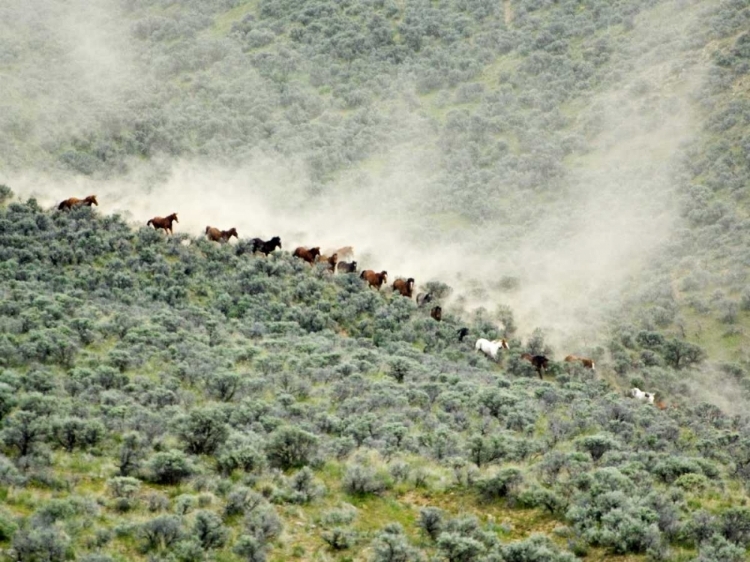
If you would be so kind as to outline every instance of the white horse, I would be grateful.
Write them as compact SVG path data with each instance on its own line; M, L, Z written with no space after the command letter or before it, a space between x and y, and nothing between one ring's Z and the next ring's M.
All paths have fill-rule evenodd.
M500 339L492 341L482 338L481 338L476 341L475 347L475 351L481 351L486 355L494 360L497 360L497 355L500 349L509 349L508 341L504 339Z
M630 390L630 395L638 400L647 402L651 404L654 404L655 395L652 393L645 392L636 387L635 387Z

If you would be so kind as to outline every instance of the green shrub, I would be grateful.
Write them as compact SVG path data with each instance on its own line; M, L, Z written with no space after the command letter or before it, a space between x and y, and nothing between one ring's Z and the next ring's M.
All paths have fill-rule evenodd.
M195 470L192 464L189 460L181 451L174 450L164 452L156 453L149 461L147 465L149 480L155 483L171 485L177 484L194 474Z
M184 442L187 452L194 454L212 454L226 441L229 435L229 429L225 421L225 416L218 408L202 408L193 411L177 423L178 434Z
M196 513L195 520L192 530L192 537L197 540L203 549L213 549L222 547L226 542L229 534L228 530L224 527L220 518L214 513L209 511L201 510Z
M181 522L178 517L171 515L163 515L157 517L142 524L139 528L139 535L142 540L142 546L145 553L152 550L169 548L182 538L183 532Z
M388 485L383 476L377 472L374 468L365 466L358 464L354 464L347 467L342 483L343 490L348 494L361 496L380 493L386 489Z
M501 469L493 475L478 480L476 485L485 501L490 501L508 497L514 493L517 488L523 481L523 476L520 470L515 468L510 467Z
M294 426L283 426L272 433L266 446L266 453L269 461L272 465L285 470L292 468L298 468L311 463L317 451L318 439L315 435Z
M12 547L15 552L15 559L19 562L64 562L67 558L70 539L62 530L56 527L48 527L44 528L21 529L13 536Z
M576 446L578 450L588 452L591 456L593 461L596 462L600 460L605 453L611 450L617 450L620 448L620 444L610 436L603 434L580 437L576 442Z

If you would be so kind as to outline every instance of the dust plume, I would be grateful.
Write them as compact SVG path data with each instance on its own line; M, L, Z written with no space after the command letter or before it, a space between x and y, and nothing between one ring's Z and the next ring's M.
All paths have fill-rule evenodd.
M252 152L240 167L197 159L155 157L149 162L131 162L127 173L105 180L29 168L2 179L23 197L34 196L50 207L66 197L98 194L102 213L120 212L137 227L152 217L178 212L177 231L199 236L207 225L238 229L241 237L281 237L286 251L298 245L319 246L325 250L353 244L360 268L386 269L391 276L415 277L418 286L429 280L440 280L454 287L455 311L482 306L492 311L502 303L514 309L521 336L544 327L549 341L563 353L584 351L598 340L609 313L621 302L620 296L673 232L678 216L672 175L681 146L697 131L689 100L704 76L701 60L684 48L683 38L697 14L679 2L669 2L636 18L630 43L612 56L619 73L608 76L593 94L577 101L577 117L571 127L585 135L589 150L568 156L562 190L533 198L505 183L496 200L479 200L474 204L506 209L503 220L464 225L446 232L424 210L441 163L441 152L416 95L393 111L385 121L398 132L399 146L381 146L367 162L339 174L321 194L311 194L308 169L302 157ZM61 115L66 123L86 122L87 111L119 104L149 83L139 76L138 56L126 47L127 23L111 1L96 8L82 1L74 2L76 10L53 12L49 18L57 18L54 32L68 76L49 67L43 69L57 86L74 91L79 103L66 114L59 106L45 116L50 122ZM39 77L19 77L29 89L39 88ZM518 279L512 290L502 290L501 279ZM86 12L89 18L70 18L77 10Z

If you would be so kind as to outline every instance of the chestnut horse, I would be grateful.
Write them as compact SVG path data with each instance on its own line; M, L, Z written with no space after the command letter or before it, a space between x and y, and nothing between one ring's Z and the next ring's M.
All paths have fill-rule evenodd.
M573 355L567 355L564 360L566 362L571 362L580 361L584 367L595 371L595 363L593 359L580 357Z
M318 263L327 263L326 271L335 272L336 268L336 264L338 263L338 253L334 253L330 256L322 255L318 256Z
M528 353L523 353L520 357L525 360L532 364L532 365L536 370L538 374L540 379L543 379L543 371L547 370L549 359L542 355L532 355Z
M72 197L61 202L58 206L58 210L70 210L71 208L85 205L90 207L90 206L94 205L98 206L98 202L95 195L90 195L84 199L80 199Z
M315 262L316 258L320 255L320 247L315 247L308 250L304 247L297 247L293 253L293 256L296 257L301 258L312 266Z
M378 291L383 284L387 282L387 271L383 271L378 273L372 270L363 270L360 275L360 278L367 281L370 287L375 287Z
M414 278L408 278L407 280L399 279L395 280L392 286L393 290L399 292L403 296L408 298L412 298L414 283Z
M440 306L436 306L431 309L430 315L433 319L439 322L442 320L442 310Z
M218 242L227 242L233 236L238 239L238 234L235 227L228 230L219 230L218 228L207 226L205 230L205 233L208 239L208 240Z
M173 222L179 222L177 218L177 213L173 213L166 217L155 217L151 219L147 222L147 226L153 225L154 229L162 229L170 234L173 234L173 230L172 226Z

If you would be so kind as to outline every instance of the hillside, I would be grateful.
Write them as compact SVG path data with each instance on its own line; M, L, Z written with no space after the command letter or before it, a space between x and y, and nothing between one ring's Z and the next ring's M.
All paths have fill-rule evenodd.
M579 365L563 363L538 334L525 345L515 338L499 365L472 351L475 336L500 336L487 317L475 316L465 343L457 342L458 319L448 314L439 324L409 298L367 288L356 274L333 275L278 250L267 258L244 253L245 243L220 245L182 235L169 237L146 227L133 230L119 217L102 215L85 207L68 212L46 211L31 201L10 203L0 211L1 359L2 451L0 529L6 558L13 560L407 560L429 559L530 561L627 559L704 560L743 560L750 540L750 515L743 486L750 466L750 429L745 418L729 417L710 404L667 393L665 411L623 395L611 359L600 356L597 375ZM634 382L676 389L701 352L652 332L642 332L626 344L632 357L647 354L671 366L645 368ZM519 355L526 350L556 357L542 382ZM448 293L446 285L430 286L436 295Z
M745 560L750 539L746 489L750 468L750 292L747 288L750 240L750 3L746 0L114 0L6 0L0 4L0 384L0 555L12 560L506 560ZM367 289L356 275L330 275L290 257L296 245L354 246L359 266L409 277L438 296L445 318L438 324L412 301ZM510 349L496 365L472 349L477 337L508 337ZM250 237L281 235L284 249L265 259L245 251ZM51 210L65 197L98 194L101 207L64 213ZM200 236L207 224L239 230L240 242L219 247ZM180 218L174 238L144 228L146 219L176 211ZM554 360L543 382L520 354L545 353ZM632 386L658 393L664 411L624 396ZM570 352L595 359L596 373L561 361ZM455 333L462 326L471 332L462 344Z

